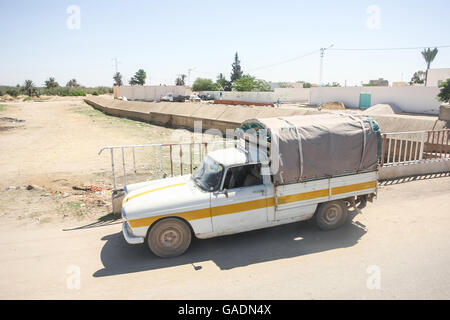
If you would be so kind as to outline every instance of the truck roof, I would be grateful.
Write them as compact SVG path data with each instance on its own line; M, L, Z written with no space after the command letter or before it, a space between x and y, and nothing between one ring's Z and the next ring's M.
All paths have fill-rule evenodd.
M256 150L251 149L247 153L243 148L239 147L233 148L221 149L207 153L210 157L219 163L225 166L231 166L240 165L248 163L254 163L265 162L269 160L267 156L263 152L259 152L259 158Z

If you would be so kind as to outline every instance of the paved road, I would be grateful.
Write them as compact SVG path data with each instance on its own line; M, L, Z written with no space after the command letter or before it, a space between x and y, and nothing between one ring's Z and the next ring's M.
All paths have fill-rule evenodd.
M212 299L316 299L320 298L381 299L450 299L450 234L450 176L406 182L398 181L380 188L378 199L342 229L328 232L318 231L310 221L236 235L206 240L196 240L185 255L172 259L160 259L150 254L146 247L126 245L121 235L119 222L102 226L94 225L65 232L60 225L29 225L24 227L8 220L0 225L0 298L63 298L86 299L93 298L156 299L177 298Z

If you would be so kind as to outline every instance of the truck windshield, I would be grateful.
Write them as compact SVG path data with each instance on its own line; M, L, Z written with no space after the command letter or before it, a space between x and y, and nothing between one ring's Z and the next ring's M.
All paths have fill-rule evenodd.
M206 156L200 166L193 175L192 178L197 186L206 191L215 191L219 189L221 180L223 173L224 169L222 165L218 163L208 156Z

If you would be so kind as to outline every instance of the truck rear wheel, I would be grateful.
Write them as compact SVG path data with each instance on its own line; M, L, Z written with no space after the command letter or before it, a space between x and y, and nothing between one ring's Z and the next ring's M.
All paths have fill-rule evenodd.
M320 229L325 230L330 230L335 229L341 226L345 223L347 216L347 207L345 202L341 200L332 201L320 204L315 215L316 223Z
M183 254L188 248L191 242L192 235L191 230L185 222L176 218L168 218L159 221L151 228L147 238L147 243L151 251L156 255L160 257L174 257Z

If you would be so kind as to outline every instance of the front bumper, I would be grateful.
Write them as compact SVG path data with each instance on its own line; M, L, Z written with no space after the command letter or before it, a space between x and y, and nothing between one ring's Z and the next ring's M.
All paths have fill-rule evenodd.
M128 226L126 220L122 225L122 232L127 243L132 244L139 244L144 243L144 237L138 237L131 234L130 233L128 230Z

